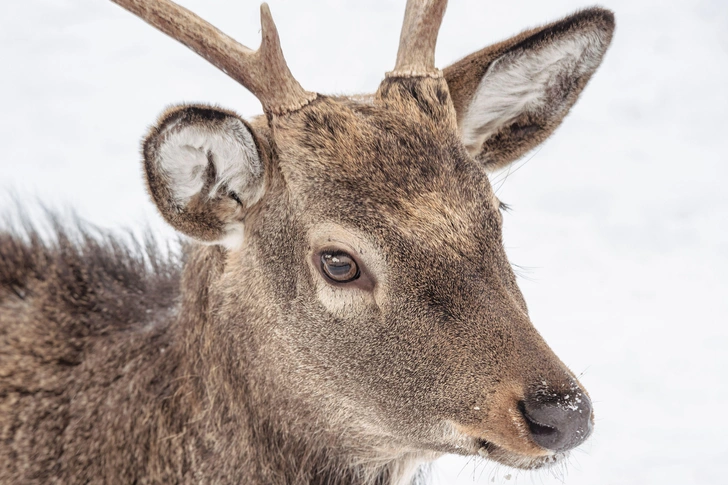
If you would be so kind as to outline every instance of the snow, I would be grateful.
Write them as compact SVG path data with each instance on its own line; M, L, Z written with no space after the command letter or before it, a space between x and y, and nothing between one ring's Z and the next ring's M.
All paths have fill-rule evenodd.
M725 187L728 182L728 3L723 0L616 0L603 2L616 13L618 27L610 53L565 123L548 142L496 179L497 195L514 208L505 218L505 240L511 260L523 269L520 281L533 321L559 356L580 376L594 402L597 419L594 436L572 455L568 467L544 472L518 472L477 459L445 457L435 466L440 484L498 483L688 485L725 483L728 423L721 415L728 399L728 200ZM0 3L0 107L0 189L15 191L22 201L37 198L52 208L74 207L81 216L105 227L142 227L146 224L171 236L145 194L139 162L139 139L167 105L184 101L216 103L250 116L261 112L259 103L241 87L194 54L109 2L94 0L27 0ZM327 93L372 92L394 62L404 1L269 0L291 68L304 87ZM444 22L436 56L441 67L487 44L590 5L577 0L515 0L506 2L451 0ZM181 2L252 48L260 44L257 2L237 0Z

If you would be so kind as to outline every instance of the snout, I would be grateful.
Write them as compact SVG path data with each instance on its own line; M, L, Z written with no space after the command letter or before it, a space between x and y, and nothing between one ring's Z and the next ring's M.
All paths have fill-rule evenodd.
M475 438L475 450L470 451L510 466L529 469L552 465L564 459L568 451L582 444L592 434L593 422L593 413L591 400L579 383L570 373L555 368L550 376L530 380L537 383L524 387L515 383L502 383L491 396L485 416L479 415L480 406L474 407L472 416L480 421L476 424L461 425L456 428L464 435Z
M548 392L542 389L532 393L519 403L519 409L530 431L531 437L536 444L548 450L556 452L566 451L574 448L584 442L592 432L592 408L590 398L579 389L573 389L567 393Z

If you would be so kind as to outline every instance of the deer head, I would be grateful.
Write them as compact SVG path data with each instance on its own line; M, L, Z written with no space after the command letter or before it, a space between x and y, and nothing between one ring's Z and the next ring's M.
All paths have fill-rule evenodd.
M500 204L488 180L488 172L507 165L547 138L559 125L602 60L615 24L611 12L594 7L479 51L440 71L434 65L435 42L446 4L444 0L408 0L396 63L373 96L331 97L304 90L288 70L267 5L261 6L262 44L257 52L243 47L190 12L167 0L114 0L195 51L254 93L261 100L266 116L246 122L234 112L197 104L167 109L143 143L144 168L150 194L165 219L181 233L210 246L221 255L220 272L209 282L211 323L204 330L211 357L224 360L229 383L241 375L260 402L276 403L261 413L285 423L288 434L324 433L340 447L361 454L481 454L508 465L531 468L555 462L590 436L593 418L590 400L572 372L556 356L533 327L502 244Z

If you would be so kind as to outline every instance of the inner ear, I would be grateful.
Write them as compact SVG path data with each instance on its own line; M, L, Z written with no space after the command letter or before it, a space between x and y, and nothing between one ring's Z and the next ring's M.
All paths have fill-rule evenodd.
M473 54L445 69L445 74L458 117L458 123L463 144L474 157L494 169L513 161L547 138L561 122L600 63L610 42L614 26L613 15L608 11L594 7L542 28L532 30Z
M167 110L145 140L143 147L145 172L151 196L165 219L178 230L200 241L235 245L242 236L242 221L248 208L262 197L264 189L264 156L253 130L236 113L206 106L186 105Z

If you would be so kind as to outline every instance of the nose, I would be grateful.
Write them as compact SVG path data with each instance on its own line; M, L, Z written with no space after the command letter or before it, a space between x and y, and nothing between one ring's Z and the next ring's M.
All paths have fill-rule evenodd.
M589 398L579 390L572 389L570 393L553 393L541 390L526 398L519 406L531 433L532 439L540 446L546 449L559 452L569 450L581 444L592 432L592 406Z

